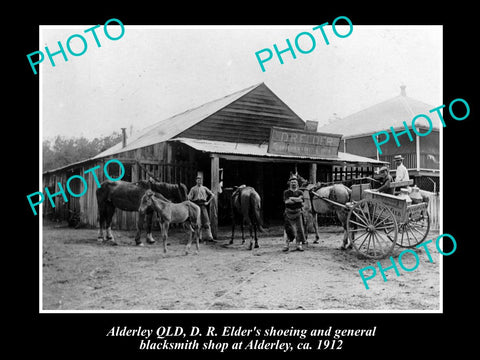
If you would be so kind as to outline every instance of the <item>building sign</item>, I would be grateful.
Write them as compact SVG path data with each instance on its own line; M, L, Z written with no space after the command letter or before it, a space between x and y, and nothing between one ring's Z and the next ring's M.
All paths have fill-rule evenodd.
M272 127L270 135L269 144L267 152L272 154L289 155L328 157L335 157L338 155L338 151L342 135L303 131L295 129Z
M305 127L305 131L316 132L318 127L318 121L306 120Z

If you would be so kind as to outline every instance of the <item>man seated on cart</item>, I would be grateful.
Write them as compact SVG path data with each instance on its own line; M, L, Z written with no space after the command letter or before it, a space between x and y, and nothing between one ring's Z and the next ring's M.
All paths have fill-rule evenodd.
M375 191L394 195L394 189L390 187L390 183L394 181L392 177L389 173L389 171L387 167L384 166L380 168L379 172L380 176L379 180L380 180L381 184L379 188L372 190Z

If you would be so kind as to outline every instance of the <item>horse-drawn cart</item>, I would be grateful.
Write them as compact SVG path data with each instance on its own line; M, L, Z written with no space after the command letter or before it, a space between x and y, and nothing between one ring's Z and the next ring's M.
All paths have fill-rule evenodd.
M331 199L324 197L312 190L311 195L343 209L347 213L344 227L353 248L360 254L368 258L379 259L389 256L392 252L395 245L406 248L413 248L424 241L428 234L430 227L430 217L427 210L428 204L425 200L414 204L410 203L408 198L400 196L377 192L370 189L370 184L352 185L351 201L344 204L339 203ZM395 188L407 185L411 185L412 181L408 183L392 183L391 187Z

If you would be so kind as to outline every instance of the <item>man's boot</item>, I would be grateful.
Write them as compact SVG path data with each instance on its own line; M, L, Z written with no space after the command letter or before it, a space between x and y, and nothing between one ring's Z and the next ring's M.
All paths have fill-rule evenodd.
M204 232L202 238L204 242L211 241L213 241L213 234L212 236L210 225L204 225L203 228Z

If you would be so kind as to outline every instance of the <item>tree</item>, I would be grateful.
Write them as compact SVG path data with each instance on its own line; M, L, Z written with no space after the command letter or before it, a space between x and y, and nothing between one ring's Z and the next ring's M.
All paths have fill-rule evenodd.
M43 158L43 172L64 166L90 158L118 143L122 141L122 133L114 132L106 137L98 137L91 140L84 137L73 137L69 138L58 135L52 140L44 140L42 144Z

